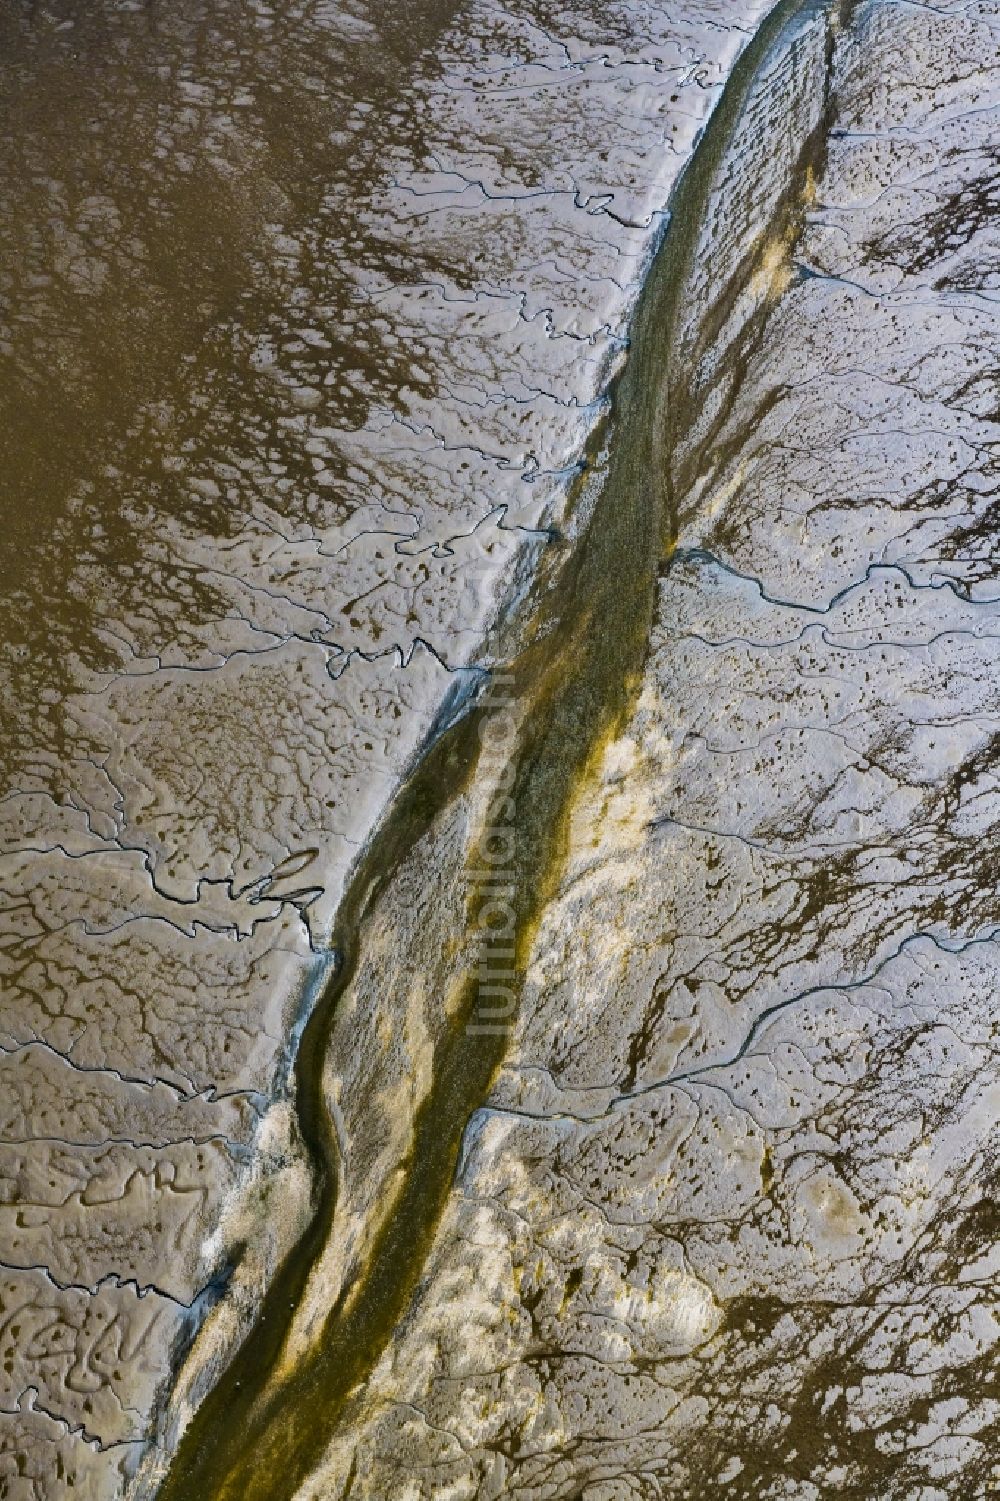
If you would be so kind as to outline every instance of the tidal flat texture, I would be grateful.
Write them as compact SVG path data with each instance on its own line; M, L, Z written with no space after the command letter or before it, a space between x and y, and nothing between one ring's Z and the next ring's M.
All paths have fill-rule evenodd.
M1000 708L997 440L1000 427L1000 14L984 2L590 4L0 4L0 427L1 431L0 1150L0 1497L233 1501L747 1498L918 1501L1000 1495L998 727ZM511 915L509 958L484 1014L484 908L501 887ZM502 883L482 887L484 838L509 831Z

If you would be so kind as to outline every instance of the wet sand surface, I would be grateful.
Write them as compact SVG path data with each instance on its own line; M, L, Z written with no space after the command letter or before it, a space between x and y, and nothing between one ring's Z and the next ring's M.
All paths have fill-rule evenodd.
M3 411L0 865L0 1068L3 1072L0 1483L8 1497L115 1496L142 1463L141 1487L154 1485L184 1416L253 1320L262 1289L310 1219L309 1184L289 1099L289 1062L300 1020L328 980L334 922L347 873L432 726L490 667L483 631L502 601L516 609L595 425L671 187L763 7L747 5L416 6L350 5L0 6L0 401ZM372 1059L366 1031L335 1040L330 1067L357 1111ZM412 1005L414 1084L397 1128L404 1137L423 1086L424 1021ZM217 1298L239 1247L239 1268L169 1398L179 1354ZM344 1130L379 1147L380 1127L352 1119Z
M0 1015L2 1106L0 1495L14 1501L161 1495L165 1501L470 1498L964 1501L1000 1490L998 1252L997 661L1000 19L983 3L695 4L615 5L0 7L0 402L4 403Z

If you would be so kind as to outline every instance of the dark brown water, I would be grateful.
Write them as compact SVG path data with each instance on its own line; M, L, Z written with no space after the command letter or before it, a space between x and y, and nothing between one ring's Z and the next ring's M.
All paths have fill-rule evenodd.
M289 529L330 521L347 501L334 490L318 508L306 458L282 422L301 413L301 399L253 361L261 341L287 348L321 312L326 348L303 344L281 360L297 387L313 391L343 426L361 419L371 397L427 377L410 369L408 349L390 350L357 299L357 257L376 275L392 265L392 247L357 229L390 138L402 132L419 146L420 119L407 119L399 88L457 10L449 3L376 8L377 25L364 6L181 4L118 7L65 2L46 7L19 3L0 8L3 99L0 132L0 446L3 527L0 536L4 780L11 785L34 752L63 750L57 697L73 685L77 657L87 666L114 662L104 630L122 623L135 650L154 655L185 645L200 623L229 607L227 597L172 544L180 529L207 559L263 501ZM232 494L197 493L185 482L193 475L219 479L220 468L238 480ZM283 465L292 483L262 492L264 460Z

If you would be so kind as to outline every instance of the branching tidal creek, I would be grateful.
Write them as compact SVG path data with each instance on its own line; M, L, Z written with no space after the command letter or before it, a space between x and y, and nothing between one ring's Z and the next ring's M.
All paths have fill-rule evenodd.
M591 449L607 452L603 476L588 465L577 486L589 496L572 543L556 539L545 549L531 593L502 627L504 664L455 722L434 740L399 793L355 871L336 926L338 968L305 1026L294 1064L295 1109L314 1178L313 1215L307 1230L272 1282L252 1330L185 1431L160 1493L162 1501L291 1501L315 1470L352 1394L364 1383L410 1303L452 1185L467 1122L486 1097L506 1048L533 936L564 859L569 811L590 768L633 704L648 646L657 582L676 533L672 478L675 442L691 428L692 370L700 352L681 339L680 318L720 159L745 122L744 107L756 79L812 2L785 0L769 16L741 57L670 204L669 224L638 301L627 359L613 387L610 414ZM359 1271L340 1290L306 1349L288 1357L288 1333L315 1268L338 1228L338 1139L327 1096L326 1062L334 1019L355 978L374 919L389 898L401 864L462 798L481 812L465 831L463 856L468 930L489 933L490 965L485 971L471 958L457 982L442 951L442 974L424 979L448 998L447 1017L434 1046L432 1077L411 1123L411 1147ZM495 880L482 862L484 846L498 856ZM483 846L483 827L495 837Z

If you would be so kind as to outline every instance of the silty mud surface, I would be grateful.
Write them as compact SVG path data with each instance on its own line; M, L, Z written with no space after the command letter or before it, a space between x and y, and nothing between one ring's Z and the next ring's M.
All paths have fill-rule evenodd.
M19 1496L113 1496L141 1456L178 1332L200 1318L230 1240L247 1239L239 1274L195 1347L140 1479L148 1492L191 1398L215 1380L282 1252L310 1222L263 1386L247 1400L258 1462L234 1471L224 1428L216 1487L263 1485L279 1464L281 1493L369 1496L989 1496L996 1488L996 939L995 818L996 12L987 6L881 3L799 15L760 68L681 214L657 381L638 381L655 338L641 318L605 453L563 513L564 469L580 454L667 191L737 49L733 7L665 17L633 6L570 17L484 7L390 19L367 11L6 11L10 89L3 350L11 448L2 1014L5 1077L4 1482ZM317 986L346 872L464 665L477 660L494 586L516 602L536 528L559 514L567 544L545 549L535 593L492 642L516 672L519 1014L512 1037L467 1051L477 917L463 876L497 791L471 716L425 760L371 850L375 887L353 892L340 918L349 965L299 1052L306 1143L337 1159L309 1210L285 1104L267 1114L304 986ZM251 1154L256 1178L215 1239L223 1196Z
M5 1379L0 1477L26 1497L113 1496L136 1466L163 1402L174 1350L202 1319L235 1242L246 1240L239 1300L216 1326L205 1372L253 1316L259 1290L304 1222L308 1196L279 1095L291 1029L322 978L345 875L449 694L465 687L496 597L516 594L596 419L669 190L761 8L589 6L551 16L543 6L287 6L3 7L4 152L0 175L0 402L4 406L0 985L6 1191L0 1211ZM224 1199L253 1172L251 1198L219 1224Z

